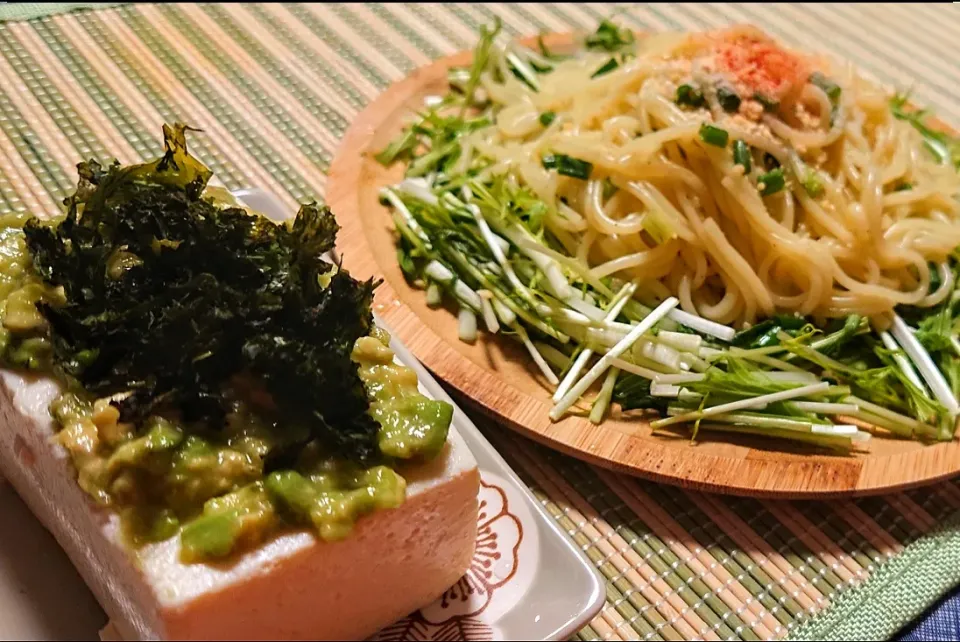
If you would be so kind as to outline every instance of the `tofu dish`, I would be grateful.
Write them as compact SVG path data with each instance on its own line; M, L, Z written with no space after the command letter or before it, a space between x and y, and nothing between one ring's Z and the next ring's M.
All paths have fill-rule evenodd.
M12 213L0 218L0 355L2 366L0 469L59 540L125 638L360 638L434 600L466 570L474 548L479 477L471 455L451 427L453 406L420 393L416 372L396 361L387 332L375 325L371 308L376 281L358 281L328 258L339 228L329 208L304 204L292 221L280 225L240 205L225 190L207 185L213 173L186 150L186 125L164 126L165 153L155 161L129 166L80 162L78 190L64 201L66 213L51 221ZM373 582L388 589L377 604L359 598Z

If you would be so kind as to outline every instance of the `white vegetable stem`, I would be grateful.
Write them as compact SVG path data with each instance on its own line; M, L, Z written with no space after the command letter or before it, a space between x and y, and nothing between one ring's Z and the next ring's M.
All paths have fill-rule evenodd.
M464 305L459 307L458 318L458 331L460 340L470 343L474 342L477 337L477 320L475 312L468 307Z
M555 374L552 370L549 365L531 341L528 335L521 325L517 324L513 328L519 336L533 359L544 375L552 385L557 386L559 381Z
M759 375L781 383L787 383L808 384L816 383L821 380L815 375L806 371L800 372L788 371L790 372L772 371L764 371Z
M652 383L650 387L650 395L656 397L670 397L675 398L679 396L682 387L672 384Z
M516 321L516 315L509 307L504 304L497 298L493 298L492 303L493 308L498 318L503 325L512 326Z
M594 351L586 347L579 355L553 395L553 400L556 404L569 389L578 376L588 360L589 360ZM606 314L604 321L613 321L620 313L627 302L636 290L636 285L631 283L624 286L617 295L612 306Z
M902 351L900 347L888 331L883 331L879 334L885 347L889 350L895 351L893 358L896 363L913 385L926 394L927 389L923 382L917 374L911 362Z
M476 222L482 237L491 251L496 261L503 270L508 280L514 289L518 293L529 301L533 302L534 298L526 287L522 284L505 255L501 244L506 242L494 235L482 214L481 210L475 204L468 204L466 209L471 212Z
M426 180L419 178L406 178L397 185L397 189L405 193L429 204L435 206L439 204L439 200L435 194L430 190L430 186Z
M894 314L893 323L891 330L894 337L913 362L922 377L937 400L945 407L952 417L956 417L960 410L960 406L949 385L929 355L907 325L899 315Z
M820 402L799 401L795 402L790 402L790 406L795 409L804 412L809 412L819 414L833 414L856 415L860 410L858 405L851 403L836 403Z
M650 424L654 428L687 421L728 413L739 410L758 408L776 402L801 397L809 396L824 391L830 387L829 381L747 399L745 399L718 405L655 421Z
M703 318L678 309L673 309L668 315L671 319L694 330L720 339L727 342L731 341L736 334L736 330L732 328Z
M678 350L691 353L697 355L703 339L700 335L662 330L657 335L658 341Z
M533 238L529 237L529 233L518 224L513 227L502 231L518 248L534 262L546 276L549 288L554 296L565 301L571 296L571 289L559 264L551 258L537 251L533 251L526 245L531 243L535 245L539 245Z
M557 404L550 412L550 418L557 421L576 401L610 366L612 361L618 358L631 347L634 342L647 332L671 310L677 306L679 302L675 297L670 297L662 303L638 324L630 333L599 360L588 372Z
M642 377L652 381L659 381L659 379L663 374L663 373L617 358L612 361L611 365L625 371ZM673 375L677 377L682 375Z
M486 327L489 332L494 334L499 331L499 323L491 302L493 295L487 290L482 290L477 292L481 299L481 310Z
M432 246L429 238L420 226L409 210L398 196L389 188L383 188L380 192L381 196L387 200L402 216L410 229L425 243L428 248Z
M456 278L455 274L438 261L433 260L425 268L424 273L431 278L443 284L453 284L454 293L462 302L471 307L475 311L480 311L482 305L480 296L462 281Z
M616 368L612 368L608 371L600 392L591 409L589 417L590 421L595 424L600 424L610 403L617 377L620 371Z

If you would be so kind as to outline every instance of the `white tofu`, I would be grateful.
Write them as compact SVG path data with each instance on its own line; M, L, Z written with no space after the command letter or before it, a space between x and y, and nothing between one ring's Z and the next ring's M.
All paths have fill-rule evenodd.
M137 557L120 543L117 516L96 506L78 485L67 452L51 440L54 431L48 403L60 392L56 383L48 378L30 378L8 371L0 371L0 473L8 478L32 510L59 541L107 613L122 639L361 639L434 600L465 573L473 554L477 527L478 467L462 438L452 429L445 451L432 462L413 472L403 471L408 482L407 501L397 509L376 512L359 520L352 535L343 541L325 544L308 531L290 532L236 558L230 566L184 565L179 560L179 537L145 547Z

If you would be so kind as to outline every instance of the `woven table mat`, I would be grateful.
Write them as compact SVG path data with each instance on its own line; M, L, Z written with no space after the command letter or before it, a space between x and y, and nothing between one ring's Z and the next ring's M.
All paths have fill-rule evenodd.
M231 189L255 185L275 192L289 206L324 194L326 168L351 119L387 85L436 57L474 46L479 27L500 16L509 35L591 28L616 11L624 24L643 29L704 29L734 22L752 22L794 45L827 51L856 63L865 74L900 89L914 85L916 101L933 106L944 119L960 124L960 68L954 64L954 44L960 36L960 12L951 6L753 5L569 5L369 4L347 5L136 5L72 12L82 4L0 6L0 81L0 215L10 211L53 212L75 184L75 163L88 157L134 162L156 155L162 122L185 121L207 133L191 137L191 148ZM606 578L608 601L601 614L576 636L581 639L873 639L891 636L960 580L960 485L954 481L883 497L823 502L764 501L697 493L613 474L550 451L482 421L485 432Z

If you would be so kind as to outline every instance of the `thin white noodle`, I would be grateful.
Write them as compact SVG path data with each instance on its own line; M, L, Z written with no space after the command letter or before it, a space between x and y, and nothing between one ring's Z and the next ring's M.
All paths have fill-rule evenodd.
M527 191L547 205L543 222L554 257L566 270L594 283L611 276L636 280L640 298L676 296L683 311L720 323L738 326L775 313L797 313L823 319L857 312L882 321L899 305L934 306L948 298L957 285L945 262L960 244L960 178L952 166L940 163L924 149L924 140L907 121L892 117L885 89L857 76L852 67L834 68L815 58L802 59L797 67L819 71L840 87L836 95L804 77L793 84L778 109L753 113L756 101L744 100L738 113L726 113L715 88L719 78L738 88L741 78L727 74L715 53L729 37L765 38L754 30L735 28L726 33L658 36L644 41L636 56L608 73L593 76L611 58L607 52L585 51L558 63L520 46L494 47L492 64L479 78L495 124L462 137L460 155L451 171L458 176L474 168L481 183L499 175L512 188ZM751 151L752 171L734 163L729 144L718 148L700 136L705 124L725 130L729 141L743 141ZM587 180L542 167L546 154L565 155L591 164ZM507 54L528 64L552 64L551 73L536 75L537 92L515 77L507 63ZM677 88L686 82L705 88L706 105L699 109L677 104ZM774 195L761 195L770 156L780 165L784 184ZM552 123L544 127L538 120L544 111L555 112ZM940 275L939 286L931 293L932 268Z

